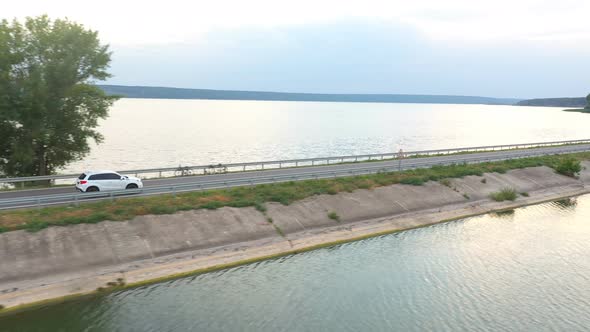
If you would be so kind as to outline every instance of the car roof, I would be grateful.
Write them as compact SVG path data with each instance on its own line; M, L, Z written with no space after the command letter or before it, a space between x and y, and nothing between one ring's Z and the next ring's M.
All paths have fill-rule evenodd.
M100 174L109 173L113 173L117 174L119 173L114 171L108 170L100 170L98 171L86 171L82 174L91 175Z

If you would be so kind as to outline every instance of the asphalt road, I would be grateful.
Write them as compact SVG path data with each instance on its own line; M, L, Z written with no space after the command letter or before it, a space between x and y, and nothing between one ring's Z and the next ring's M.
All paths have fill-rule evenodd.
M182 177L144 180L144 195L170 192L170 187L183 186L179 191L193 191L200 184L205 184L214 181L222 181L251 180L255 183L266 183L271 181L264 178L289 176L298 177L304 177L311 174L321 172L353 172L369 168L386 168L390 170L398 169L400 165L399 160L388 160L386 161L378 161L288 168L209 175L202 175ZM511 150L439 156L403 159L401 163L401 169L412 168L417 164L450 163L477 162L482 159L493 160L511 159L521 157L525 154L529 156L580 152L585 151L590 151L590 144L551 147L520 150ZM77 192L73 185L69 187L58 187L43 189L4 191L0 193L0 209L25 207L39 204L44 205L62 204L74 202L72 197L67 198L63 197L52 199L51 196L60 195L74 196ZM77 199L84 200L104 199L104 197L92 197L87 194L79 194ZM225 186L245 185L244 181L242 184L226 184ZM329 175L321 175L318 177L329 177Z

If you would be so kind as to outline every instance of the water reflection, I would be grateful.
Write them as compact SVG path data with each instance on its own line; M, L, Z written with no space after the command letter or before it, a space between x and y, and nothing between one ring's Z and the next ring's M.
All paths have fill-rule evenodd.
M563 210L573 210L576 208L577 204L577 198L565 198L567 199L558 200L552 203L556 206Z
M513 218L515 214L515 210L513 209L509 210L508 210L493 212L488 215L491 217L498 218L511 219Z
M83 161L70 165L66 171L75 173L87 169L133 169L228 162L239 162L301 158L338 155L378 153L391 151L486 145L587 138L590 117L583 113L563 112L558 108L481 105L343 103L187 100L123 99L115 104L107 120L103 121L99 130L106 138L103 144L92 147L92 153Z

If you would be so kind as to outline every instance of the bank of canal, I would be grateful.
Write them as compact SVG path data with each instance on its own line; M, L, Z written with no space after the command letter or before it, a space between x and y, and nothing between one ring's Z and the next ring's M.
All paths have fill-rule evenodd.
M590 289L588 285L590 281L590 194L576 198L521 208L507 213L485 215L379 237L210 273L127 290L16 314L0 318L0 331L169 331L192 330L214 331L391 330L415 331L432 330L444 331L493 330L554 330L581 331L590 325Z

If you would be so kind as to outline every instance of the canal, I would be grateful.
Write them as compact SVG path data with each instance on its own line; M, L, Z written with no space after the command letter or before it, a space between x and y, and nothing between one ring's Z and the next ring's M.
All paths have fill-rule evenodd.
M42 308L0 318L0 331L426 331L584 331L590 324L590 194L577 198L522 208L499 214L490 214L369 239L215 272L170 281Z

